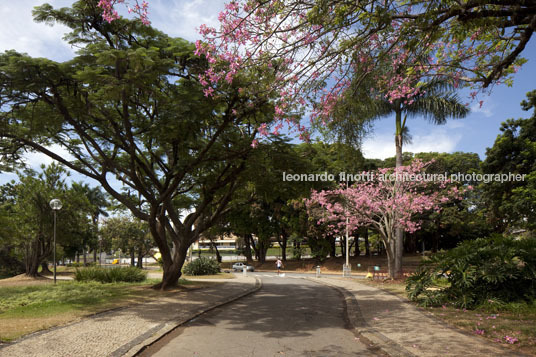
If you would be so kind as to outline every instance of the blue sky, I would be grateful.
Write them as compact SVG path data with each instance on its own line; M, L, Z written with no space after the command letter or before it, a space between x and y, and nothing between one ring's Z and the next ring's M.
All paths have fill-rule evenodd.
M519 104L527 92L536 89L536 40L532 40L522 55L529 60L516 75L513 87L496 86L491 95L478 98L485 101L481 109L477 103L471 103L472 112L467 118L456 120L449 120L446 125L436 126L418 118L410 119L408 123L413 139L413 144L405 147L405 151L420 152L436 151L441 152L452 152L456 151L475 152L484 158L486 148L492 146L499 131L500 123L509 118L527 117L531 114L522 111ZM37 24L32 21L31 11L34 6L47 2L40 0L18 0L16 1L3 1L0 7L0 13L2 20L0 24L0 51L13 49L38 57L47 57L58 61L65 60L74 55L74 50L61 39L67 28L57 25L51 27L44 24ZM217 15L223 8L224 0L150 0L150 19L155 27L173 36L179 36L191 41L198 39L196 28L203 23L215 26L217 22ZM365 157L374 158L382 158L394 156L394 119L389 117L376 121L372 135L365 139L363 147ZM40 154L30 154L27 159L31 166L52 161ZM72 0L49 0L54 7L69 6ZM16 176L12 174L0 174L0 184L10 180ZM461 92L460 96L469 103L468 94Z

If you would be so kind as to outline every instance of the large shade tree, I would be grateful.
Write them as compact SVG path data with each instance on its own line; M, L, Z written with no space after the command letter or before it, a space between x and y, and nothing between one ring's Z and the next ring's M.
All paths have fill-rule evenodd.
M103 19L101 10L96 0L76 1L71 8L55 9L47 3L35 9L34 16L37 22L62 23L72 30L65 37L70 44L80 48L73 59L60 63L44 58L35 58L12 51L0 55L0 135L4 156L9 157L27 151L37 151L45 154L72 170L95 180L113 198L126 206L136 218L148 222L153 239L162 256L164 273L162 283L156 287L165 288L177 284L188 248L224 211L236 187L235 179L243 169L259 126L270 121L270 93L250 97L240 89L248 77L270 78L270 69L260 73L242 71L230 82L208 90L198 83L199 74L207 70L207 59L193 55L194 46L181 38L172 38L138 21L119 19L110 23ZM67 154L60 154L51 148L53 144L61 147ZM188 208L189 214L181 219L178 210Z

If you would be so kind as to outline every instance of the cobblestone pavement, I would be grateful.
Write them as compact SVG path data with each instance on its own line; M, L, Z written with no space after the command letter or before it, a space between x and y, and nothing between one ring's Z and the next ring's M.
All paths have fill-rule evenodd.
M132 355L149 340L154 339L178 325L205 311L256 289L257 282L254 277L237 276L237 279L213 281L213 286L197 290L179 292L175 294L167 294L158 300L139 304L129 307L98 314L70 324L30 335L12 344L4 346L0 349L0 355L4 357L39 356L113 356Z
M487 340L453 328L434 318L426 315L414 305L408 301L380 289L359 283L357 279L331 278L323 277L315 280L339 288L346 295L349 317L357 332L378 345L391 356L523 356L516 352L500 346L493 345Z

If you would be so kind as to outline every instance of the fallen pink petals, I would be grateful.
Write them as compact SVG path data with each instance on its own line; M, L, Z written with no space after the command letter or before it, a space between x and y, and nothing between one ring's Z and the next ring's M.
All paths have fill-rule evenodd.
M516 337L506 336L504 337L507 343L512 344L514 344L519 341L518 340Z

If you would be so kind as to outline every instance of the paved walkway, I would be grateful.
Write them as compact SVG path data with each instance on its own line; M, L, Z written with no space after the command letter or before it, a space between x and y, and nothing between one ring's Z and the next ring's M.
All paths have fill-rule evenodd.
M220 280L214 281L215 285L210 287L197 290L174 293L168 293L158 300L147 303L142 303L129 307L95 315L74 323L33 334L10 345L5 346L0 349L0 355L4 357L37 356L120 356L125 355L130 356L137 352L140 348L172 329L179 324L187 321L203 312L257 289L257 280L253 277L239 276L235 279L224 281Z
M488 340L459 331L431 317L426 315L411 303L383 290L359 283L356 279L330 278L324 276L318 279L310 278L329 285L339 287L341 292L345 295L350 319L354 326L361 335L378 345L391 356L520 356L513 351L500 346L490 344Z
M256 293L205 314L183 325L146 350L140 357L150 356L161 357L212 356L219 357L252 356L264 357L275 356L310 356L327 357L360 356L364 357L383 356L377 349L373 350L349 329L344 301L340 293L334 288L305 279L276 276L262 276L262 289Z

